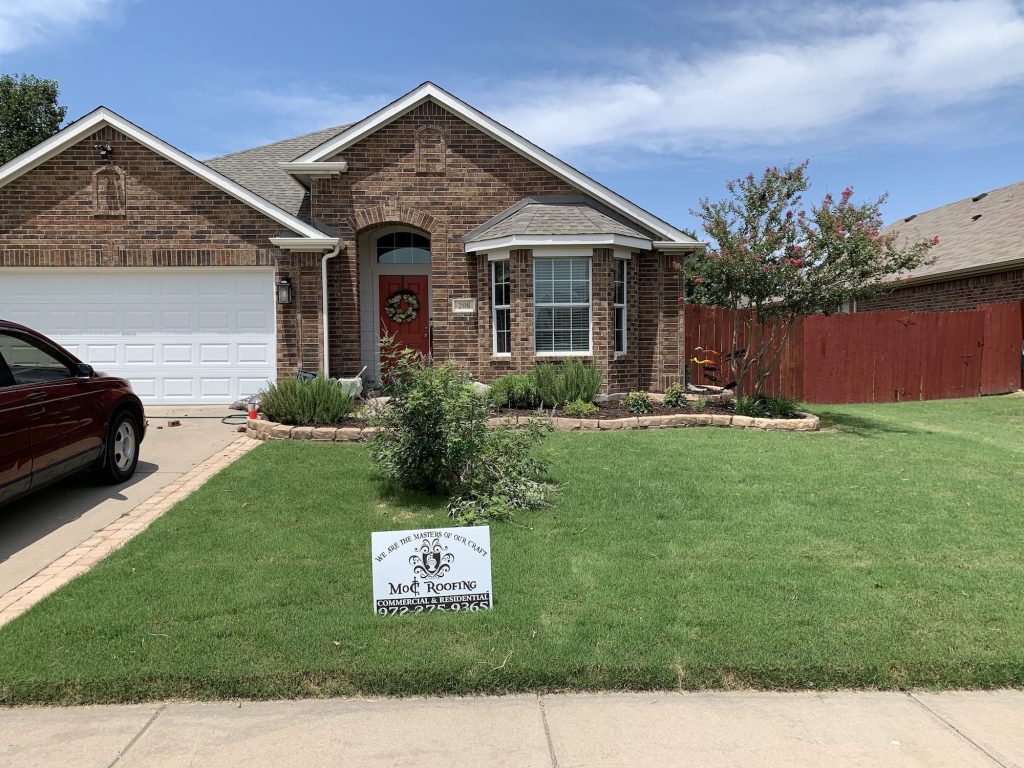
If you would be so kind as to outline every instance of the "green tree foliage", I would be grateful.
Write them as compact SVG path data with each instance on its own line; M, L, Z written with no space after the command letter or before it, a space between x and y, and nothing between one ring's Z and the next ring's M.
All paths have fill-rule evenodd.
M702 219L705 232L713 241L710 248L689 260L685 266L688 292L692 302L734 309L730 368L739 395L744 391L748 374L753 373L754 395L760 397L765 381L776 365L796 319L801 315L834 313L845 302L865 299L887 290L897 274L926 263L929 250L939 242L937 238L919 242L900 242L894 234L882 232L881 207L886 198L855 204L852 188L847 187L837 200L827 193L820 204L804 209L802 195L809 187L806 162L799 165L768 169L757 179L753 174L727 183L728 198L714 203L705 197L693 213Z
M66 113L66 107L58 105L59 90L56 81L39 78L33 75L6 75L0 75L0 163L5 163L40 143L58 131Z

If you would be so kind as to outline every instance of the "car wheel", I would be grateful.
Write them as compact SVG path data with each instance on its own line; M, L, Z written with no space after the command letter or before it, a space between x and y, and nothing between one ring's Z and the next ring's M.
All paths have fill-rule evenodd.
M125 481L134 474L138 461L139 437L138 421L129 412L121 412L115 416L108 435L102 462L97 468L97 474L102 481L109 483L117 483Z

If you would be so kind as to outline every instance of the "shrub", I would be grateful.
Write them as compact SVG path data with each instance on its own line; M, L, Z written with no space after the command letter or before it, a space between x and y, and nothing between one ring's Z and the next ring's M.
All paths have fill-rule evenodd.
M686 409L690 409L690 402L686 395L686 390L681 384L672 384L667 389L664 396L664 404L668 407Z
M737 415L752 417L765 417L767 413L764 403L759 399L750 395L740 395L735 398L734 406L734 410Z
M288 378L271 384L259 393L260 409L268 419L284 424L300 426L330 426L340 423L356 410L356 402L335 381L320 377L308 379Z
M540 405L535 379L531 373L523 375L507 375L499 377L492 382L489 392L489 398L494 406L500 408L534 409Z
M487 420L489 413L488 402L471 388L471 379L451 362L432 365L417 355L398 354L391 357L389 372L390 402L374 414L373 423L378 429L370 445L371 454L385 480L396 488L447 494L451 499L449 513L461 522L508 518L516 510L541 505L550 489L542 479L548 465L533 454L545 430L538 422L517 430L504 427L488 431Z
M553 408L562 406L569 402L577 400L587 403L592 402L601 389L603 377L600 371L592 366L585 365L581 360L571 359L559 366L548 363L539 364L534 371L537 392L540 399L545 406Z
M644 415L653 413L654 408L650 396L647 392L638 391L629 393L623 402L630 413L636 415Z
M798 409L798 403L793 399L783 395L771 395L762 397L762 402L768 414L774 418L793 418L797 415Z
M598 408L593 404L580 400L576 400L568 403L563 407L562 412L566 417L575 418L590 418L598 412Z

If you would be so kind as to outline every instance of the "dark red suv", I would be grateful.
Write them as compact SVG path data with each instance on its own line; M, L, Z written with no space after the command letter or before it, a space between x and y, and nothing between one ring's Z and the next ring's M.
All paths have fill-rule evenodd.
M135 471L146 424L142 403L125 380L98 373L51 340L21 325L0 320L0 506L79 470L90 468L104 481L114 483L128 479Z

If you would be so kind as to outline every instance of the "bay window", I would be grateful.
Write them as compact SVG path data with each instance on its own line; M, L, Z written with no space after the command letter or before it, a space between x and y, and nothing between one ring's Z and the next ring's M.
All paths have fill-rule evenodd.
M510 272L508 259L491 262L492 278L492 309L493 351L495 355L511 355L510 294Z
M612 261L613 267L613 316L614 354L625 354L627 350L627 292L628 260L615 257Z
M535 353L542 354L589 354L591 350L591 260L587 258L578 259L562 258L534 258L534 271Z

